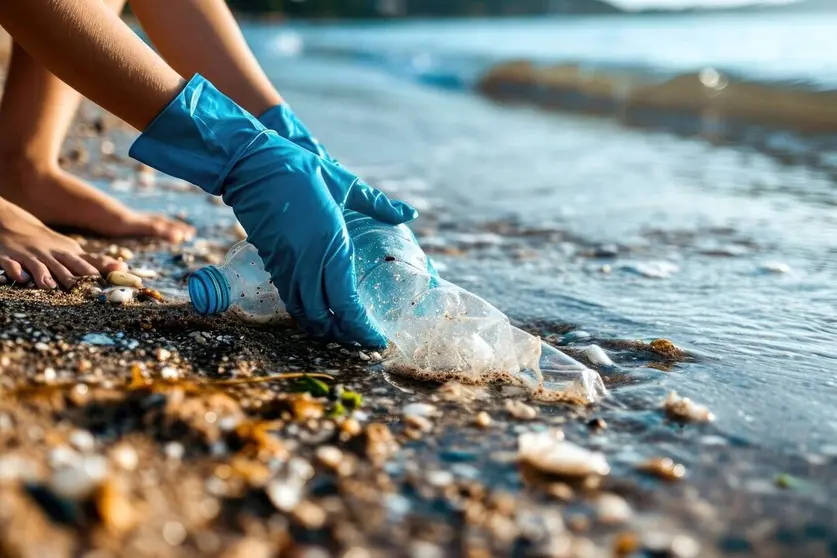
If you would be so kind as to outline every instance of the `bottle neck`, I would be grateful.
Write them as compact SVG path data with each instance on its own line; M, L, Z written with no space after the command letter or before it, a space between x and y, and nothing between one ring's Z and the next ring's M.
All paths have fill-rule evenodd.
M215 266L206 266L191 274L188 281L188 291L192 305L197 313L201 315L213 315L222 313L229 309L231 302L231 289L228 281L221 269Z

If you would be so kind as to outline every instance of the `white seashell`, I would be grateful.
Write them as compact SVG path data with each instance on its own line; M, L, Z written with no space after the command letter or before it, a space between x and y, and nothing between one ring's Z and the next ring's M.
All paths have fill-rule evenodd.
M402 408L402 415L406 417L410 416L421 417L432 417L437 415L438 411L436 407L430 404L424 403L410 403Z
M610 472L610 467L603 454L591 451L564 440L563 432L559 430L523 433L518 439L519 451L518 455L520 460L545 473L568 477L604 476Z
M123 304L132 300L136 289L125 287L120 287L108 291L106 296L109 303Z
M594 344L588 347L584 350L584 354L591 363L595 365L608 366L613 366L614 364L610 357L606 354L602 348Z
M130 273L142 279L155 279L158 275L157 271L150 268L144 267L139 267L131 269Z

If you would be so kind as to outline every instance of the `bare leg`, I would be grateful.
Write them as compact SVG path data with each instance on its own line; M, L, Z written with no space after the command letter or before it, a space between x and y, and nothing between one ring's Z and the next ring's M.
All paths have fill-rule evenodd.
M138 129L143 129L183 88L183 80L150 49L110 10L99 0L26 0L26 2L0 2L0 24L36 59L66 83ZM54 288L56 280L66 285L72 282L72 276L105 271L122 266L112 259L86 254L77 243L48 229L40 220L0 197L0 266L11 279L18 281L27 280L22 274L25 268L40 288Z
M165 60L186 79L199 72L226 94L251 113L258 116L269 108L283 102L282 98L266 76L247 44L235 19L223 0L130 0L132 10L138 18L149 37Z
M0 195L29 212L48 225L82 228L106 236L153 236L179 242L194 231L187 225L161 216L142 214L134 211L115 199L60 168L58 164L59 152L81 98L77 92L53 75L15 42L5 91L0 106L0 177ZM124 0L105 0L109 7L118 13L124 4Z
M124 269L124 264L106 256L86 253L77 242L51 230L35 217L0 197L0 267L9 279L18 282L28 282L31 277L39 288L53 289L57 286L56 281L66 287L72 286L77 276L94 275L113 270Z

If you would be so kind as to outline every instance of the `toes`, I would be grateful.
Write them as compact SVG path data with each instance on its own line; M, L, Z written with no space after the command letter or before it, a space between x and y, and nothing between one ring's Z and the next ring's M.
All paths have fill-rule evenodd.
M17 283L27 283L31 280L31 276L25 271L19 262L6 256L0 256L0 268L2 268L8 278Z
M32 256L26 256L25 258L21 258L22 265L26 268L34 280L37 287L41 289L55 289L57 284L48 267L41 261Z
M79 256L96 269L95 273L100 273L105 275L111 271L123 271L127 269L127 265L123 262L101 254L85 253Z
M97 275L101 272L90 263L78 255L65 252L57 252L53 254L54 258L69 270L74 275L78 277L93 275Z
M42 257L44 263L48 268L51 275L50 279L55 278L61 286L68 289L72 287L78 279L65 265L53 257L47 257ZM47 282L47 287L49 287L51 283Z

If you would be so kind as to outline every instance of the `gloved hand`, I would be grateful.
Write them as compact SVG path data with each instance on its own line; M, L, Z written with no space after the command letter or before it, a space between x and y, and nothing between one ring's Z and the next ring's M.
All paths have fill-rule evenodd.
M305 331L317 337L344 342L357 342L370 347L386 346L386 338L374 328L358 298L353 263L353 249L342 214L343 209L349 208L386 223L397 224L411 220L418 214L410 205L391 201L382 193L362 183L351 173L301 148L261 125L258 121L197 74L135 141L129 153L132 157L161 171L194 183L209 193L223 196L224 202L232 208L260 255L290 313Z
M257 119L267 128L275 131L284 138L330 162L339 165L336 159L331 156L324 147L311 133L292 110L288 104L284 103L270 108ZM436 285L439 275L430 257L427 257L427 270L432 278L432 286ZM363 182L359 183L364 187L369 187ZM414 238L415 244L419 245L418 241Z
M338 163L326 150L324 146L316 140L304 124L297 117L288 104L283 103L269 109L257 118L266 128L274 130L281 136L289 140L295 144L333 163Z

